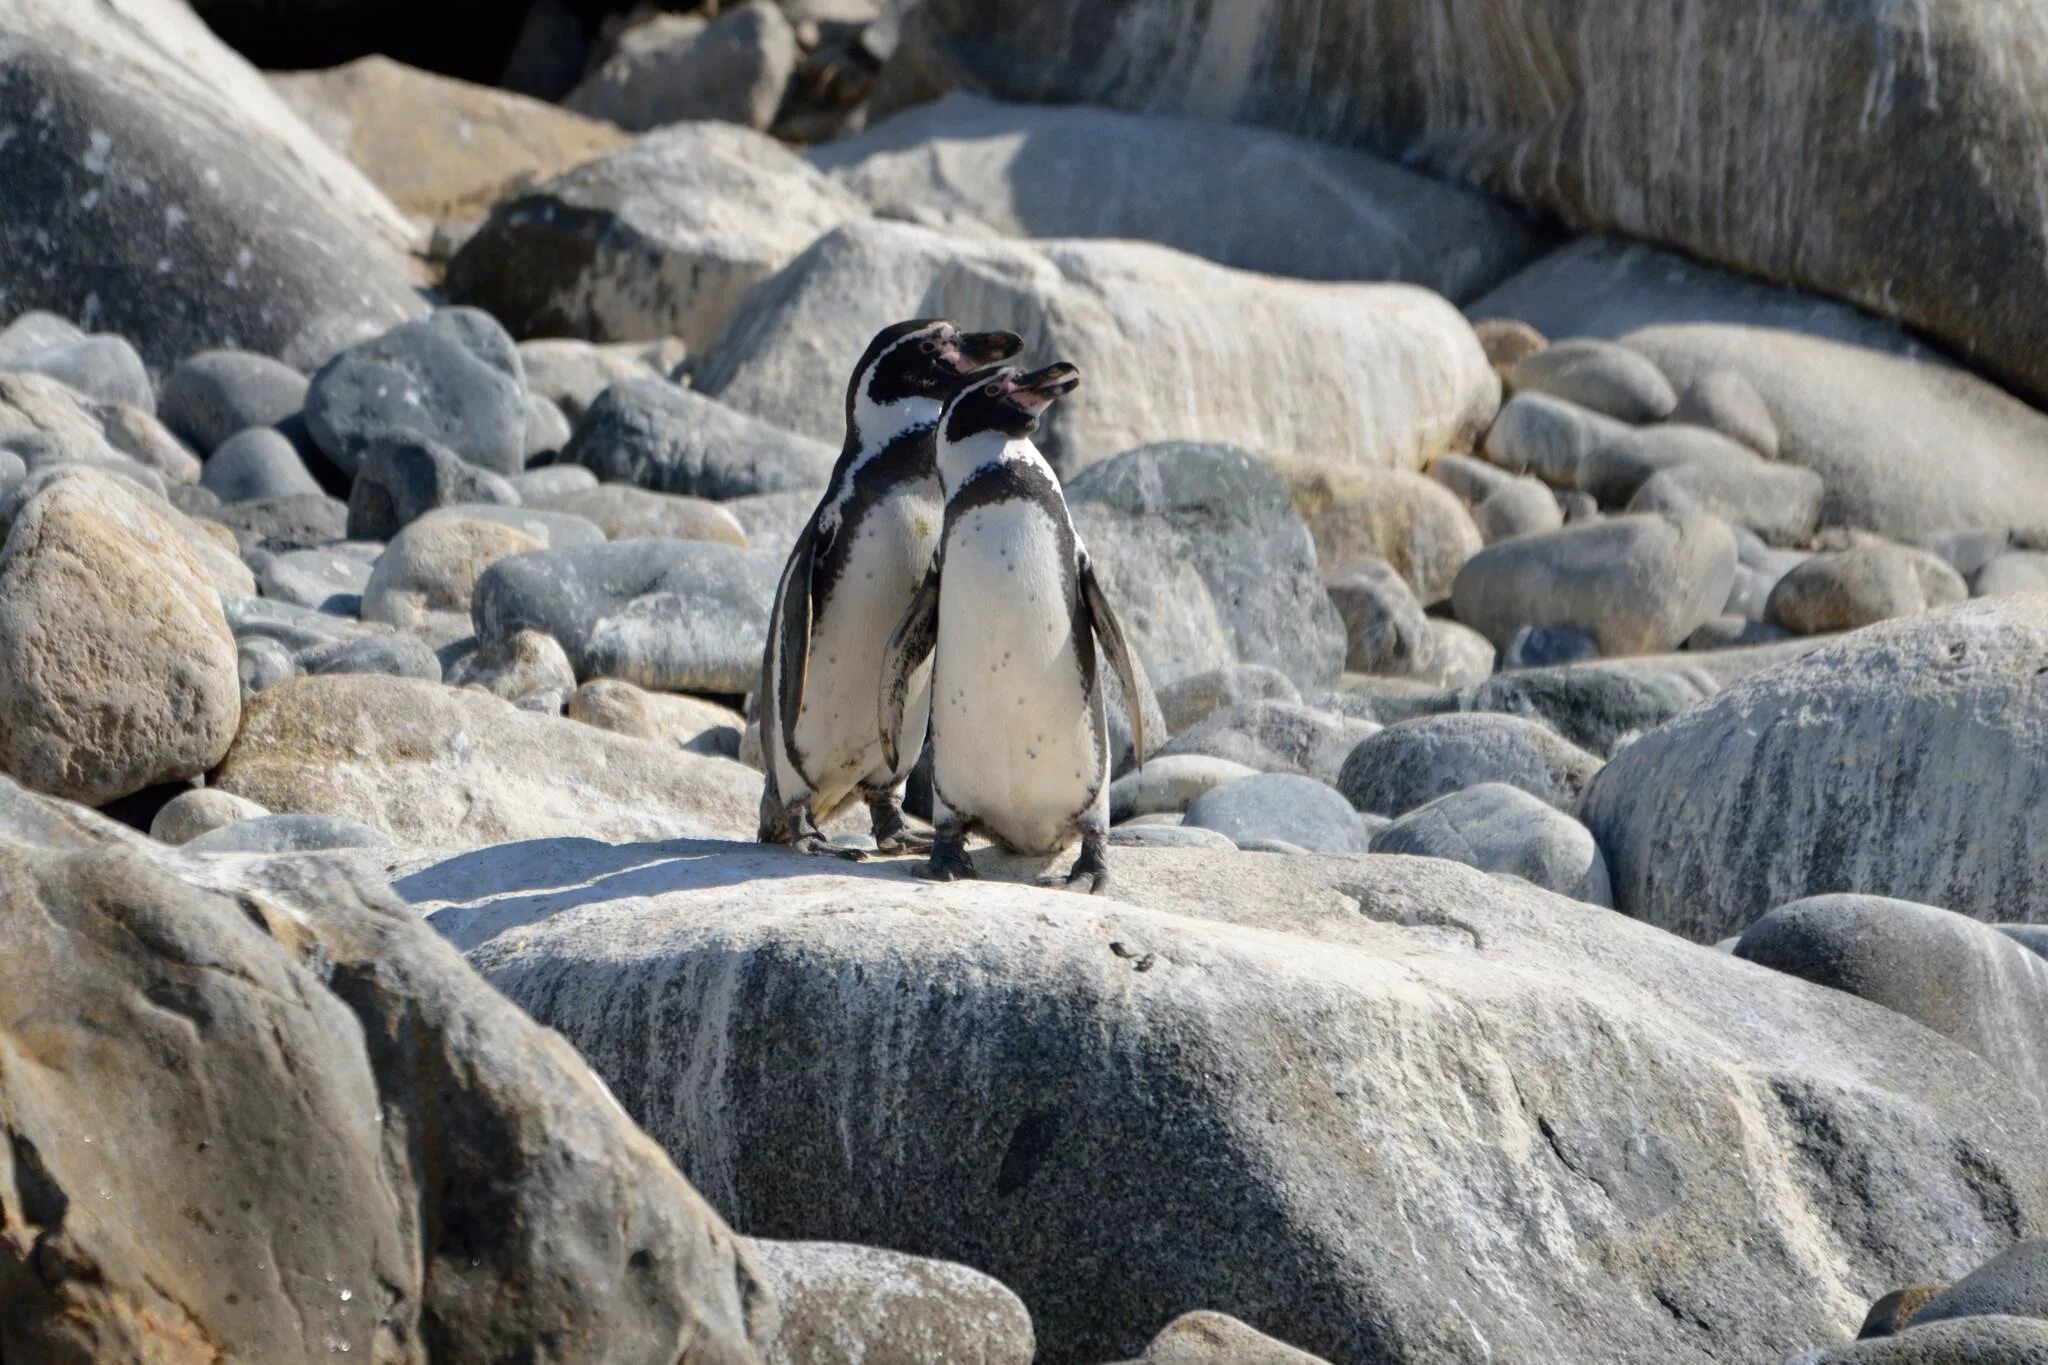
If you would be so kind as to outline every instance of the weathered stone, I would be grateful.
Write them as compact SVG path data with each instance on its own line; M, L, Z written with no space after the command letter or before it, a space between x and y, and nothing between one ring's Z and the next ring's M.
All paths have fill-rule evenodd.
M404 434L378 439L363 452L347 505L347 535L352 539L389 540L430 511L464 503L512 505L519 497L502 477L463 461L455 452L427 438Z
M485 645L464 656L445 676L451 686L475 686L528 710L560 715L577 689L575 674L563 649L552 637L533 631L520 631L507 639Z
M1502 672L1554 666L1597 660L1600 656L1599 642L1583 632L1568 627L1550 626L1524 626L1498 655Z
M240 696L245 707L250 697L283 680L300 675L302 671L290 650L280 641L271 636L251 636L236 641Z
M693 120L716 120L765 131L774 121L788 91L798 57L796 33L775 3L744 4L708 21L690 15L658 15L625 31L610 56L563 99L568 109L638 132Z
M603 543L607 538L601 529L583 517L542 507L518 506L458 502L434 509L421 517L420 521L451 519L489 522L530 537L546 548L565 548Z
M1651 362L1625 347L1596 339L1572 339L1552 343L1523 357L1509 372L1508 383L1513 392L1540 392L1626 423L1661 422L1671 416L1678 400L1670 382Z
M1184 813L1194 800L1215 787L1257 774L1257 770L1241 763L1201 754L1176 753L1151 756L1142 769L1121 776L1112 783L1110 793L1110 818L1115 824L1155 815Z
M1460 695L1461 708L1518 715L1544 724L1583 749L1609 757L1641 734L1655 729L1719 689L1712 680L1675 664L1662 668L1649 659L1630 662L1530 668L1493 675Z
M645 360L643 345L596 345L580 340L552 338L522 341L518 345L530 392L557 404L573 426L608 387L622 380L636 378L660 379L665 377Z
M1972 596L1992 596L2020 592L2048 591L2048 554L2034 551L2014 551L1996 555L1970 581Z
M1933 1296L1913 1313L1911 1321L1915 1328L1949 1320L1993 1316L2022 1317L2037 1320L2048 1319L2048 1239L2033 1237L2021 1240Z
M1213 787L1196 798L1186 809L1185 826L1213 830L1242 845L1256 841L1282 841L1306 851L1321 853L1365 853L1378 822L1368 823L1335 788L1323 781L1293 772L1259 773Z
M1478 530L1456 498L1434 481L1407 470L1379 470L1357 467L1333 467L1321 461L1281 460L1273 462L1289 485L1297 510L1309 525L1323 572L1330 575L1359 558L1382 558L1399 572L1425 606L1446 600L1459 568L1482 544Z
M432 441L466 462L505 475L523 470L526 422L522 368L512 341L489 315L472 308L449 308L347 349L313 375L306 398L305 419L318 448L345 472L355 475L375 444L392 440Z
M301 814L264 814L217 828L187 841L183 846L190 853L285 854L361 848L382 848L392 844L388 836L359 822L329 816Z
M568 718L603 729L703 753L736 753L737 743L728 744L722 732L730 731L734 740L746 727L746 718L735 709L697 697L663 692L651 692L619 679L591 679L575 689L567 704Z
M567 443L572 433L571 425L561 409L545 397L528 392L524 399L527 415L523 459L528 462L558 453Z
M1475 506L1515 481L1515 477L1496 465L1485 460L1462 454L1451 453L1440 456L1431 463L1427 471L1430 477L1454 493L1460 501L1470 506Z
M829 1243L754 1240L749 1244L780 1312L781 1329L763 1356L764 1365L840 1365L852 1361L887 1361L902 1365L1031 1365L1036 1349L1030 1316L1017 1297L993 1279L962 1265L873 1248Z
M823 487L837 458L837 448L745 415L701 394L655 379L634 379L611 386L587 411L561 455L562 463L588 467L602 482L631 484L658 491L721 500L748 494Z
M360 615L362 593L372 574L372 564L361 557L328 548L292 550L278 555L258 550L252 558L261 557L262 563L258 586L263 596L311 609L349 616Z
M124 405L152 415L156 408L155 393L141 357L125 339L112 335L82 336L53 345L9 345L7 333L0 333L0 371L35 373L59 381L76 392L97 402Z
M1738 441L1769 460L1776 460L1781 450L1778 428L1764 399L1743 375L1733 370L1711 370L1700 373L1681 394L1669 420L1710 428Z
M0 731L0 770L35 789L97 805L154 784L202 773L225 753L240 714L235 645L207 572L165 510L161 514L119 480L99 470L66 472L8 510L0 556Z
M253 427L227 438L205 462L200 483L224 503L301 496L321 496L322 490L289 440L276 430L266 427Z
M1234 1317L1212 1311L1200 1310L1179 1316L1155 1336L1142 1355L1124 1365L1329 1365L1322 1358L1304 1353L1259 1332Z
M348 503L322 494L304 493L237 501L225 504L210 516L229 528L246 550L260 545L280 550L317 546L345 539L348 535Z
M1435 664L1435 637L1420 604L1401 577L1382 560L1357 560L1325 580L1326 592L1344 624L1347 641L1345 671L1402 675L1428 673Z
M157 413L168 428L208 456L231 437L252 427L272 427L298 414L304 406L309 385L306 376L268 356L242 351L217 350L200 352L180 362L164 376Z
M448 288L454 298L486 307L516 333L619 342L678 335L693 352L711 344L750 288L782 268L821 233L867 213L859 201L766 136L728 123L687 123L653 132L502 203L448 265ZM843 393L843 376L829 386ZM847 355L858 357L866 338Z
M660 492L630 484L616 483L546 496L540 506L582 517L599 527L609 539L671 539L700 540L746 547L749 539L738 521L719 504L700 497Z
M1187 675L1158 687L1156 693L1168 731L1175 735L1193 727L1215 711L1247 702L1269 700L1298 703L1302 697L1292 680L1278 670L1261 664L1239 664Z
M1542 239L1528 223L1496 202L1365 153L1255 127L1123 113L1084 104L1054 106L1003 104L957 92L812 149L807 158L860 196L878 214L944 229L967 218L1014 238L1129 238L1157 242L1222 264L1266 274L1336 280L1395 280L1422 285L1455 299L1472 297L1534 257ZM1260 194L1217 194L1218 182L1252 173L1260 178Z
M165 844L180 845L209 832L233 823L270 814L262 804L209 788L197 788L181 794L165 804L153 819L150 830L151 837Z
M361 619L382 622L404 629L421 632L443 641L471 633L471 606L477 580L491 564L504 557L541 549L543 543L511 527L467 518L438 516L416 521L399 533L379 558L362 591Z
M1573 810L1584 787L1601 766L1600 758L1574 745L1546 727L1519 716L1497 713L1426 715L1387 726L1355 746L1341 768L1336 785L1358 810L1397 818L1433 800L1484 783L1503 783L1520 789L1563 811Z
M829 232L747 300L695 370L697 387L735 407L827 441L840 441L845 422L843 381L821 382L819 357L858 357L881 317L993 318L1025 338L1028 353L1059 356L1080 368L1084 385L1047 412L1034 439L1061 475L1168 434L1197 442L1228 442L1269 458L1311 452L1331 465L1419 468L1446 450L1467 447L1493 416L1500 388L1468 325L1442 298L1413 286L1295 281L1231 270L1151 244L1127 242L965 240L901 223L863 221ZM1271 401L1276 393L1321 394L1315 403Z
M1577 488L1581 463L1593 452L1631 434L1629 425L1543 393L1518 394L1504 405L1485 436L1483 451L1489 461L1511 472L1531 474L1554 487Z
M1787 1359L1786 1365L1978 1365L2048 1365L2048 1324L2034 1319L1999 1316L1985 1316L1908 1328L1892 1337L1803 1352Z
M1218 709L1159 749L1160 756L1184 754L1224 758L1264 772L1297 773L1333 783L1352 749L1362 740L1378 732L1376 723L1307 705L1276 701L1254 701Z
M251 702L234 746L213 776L213 785L278 810L337 815L361 821L405 843L439 847L469 847L558 834L627 841L702 836L752 838L757 822L760 776L738 765L526 712L479 691L402 678L365 674L294 679L269 688Z
M1589 831L1574 819L1517 787L1499 783L1482 783L1423 804L1372 835L1370 852L1450 859L1490 873L1512 874L1550 891L1601 906L1612 906L1612 897L1604 860Z
M435 646L417 635L396 632L363 635L303 649L295 657L306 675L380 675L437 683L443 681L443 669Z
M2035 918L2048 899L2048 811L2036 794L2048 775L2048 702L2035 678L2048 664L2048 601L2029 595L1978 601L1920 618L1885 623L1793 654L1647 733L1616 755L1589 790L1581 814L1608 856L1620 910L1699 941L1710 942L1743 928L1776 905L1842 887L1934 905L1988 920ZM1700 666L1747 650L1696 656Z
M1574 473L1573 486L1594 496L1604 507L1626 506L1642 485L1659 472L1691 465L1703 465L1749 473L1765 464L1751 449L1709 428L1669 423L1623 433L1588 452L1579 462ZM1818 477L1803 469L1800 473L1813 480L1818 503Z
M1939 1284L1919 1284L1886 1293L1873 1303L1857 1335L1859 1340L1880 1338L1894 1335L1909 1325L1913 1313L1929 1299L1946 1287Z
M1825 489L1821 477L1813 471L1788 464L1759 461L1752 464L1690 463L1657 472L1640 485L1627 505L1631 512L1657 512L1676 516L1693 513L1706 513L1734 527L1747 528L1775 546L1809 542L1817 527Z
M1725 523L1695 515L1673 518L1645 514L1617 517L1506 541L1481 550L1460 571L1451 594L1457 618L1504 648L1524 625L1566 626L1592 636L1607 656L1661 652L1675 647L1703 622L1719 614L1728 597L1736 565L1735 543Z
M1946 562L1924 551L1892 544L1872 544L1812 557L1787 572L1770 591L1765 618L1797 634L1816 634L1854 629L1896 617L1914 615L1962 601L1970 595L1964 580Z
M1474 506L1472 518L1484 544L1490 545L1521 535L1540 533L1560 529L1563 524L1563 514L1550 490L1537 479L1515 478Z

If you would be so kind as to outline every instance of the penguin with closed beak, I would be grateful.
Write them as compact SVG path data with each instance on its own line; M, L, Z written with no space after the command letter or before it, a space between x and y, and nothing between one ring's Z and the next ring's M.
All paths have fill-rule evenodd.
M905 725L905 712L930 658L929 710L933 755L935 846L918 875L943 882L976 875L964 842L977 829L1013 852L1048 854L1079 838L1081 852L1069 873L1043 881L1100 893L1109 883L1106 854L1111 756L1098 647L1116 673L1126 698L1142 697L1137 665L1072 523L1058 480L1030 438L1045 408L1079 384L1078 370L1062 361L1027 374L1009 365L980 375L948 403L939 422L938 469L946 500L942 538L934 564L889 640L884 660L879 719L885 763L892 768L918 727ZM1131 716L1137 761L1144 754L1143 715L1134 703Z
M888 634L927 575L942 524L943 496L935 468L935 427L946 399L977 372L1020 351L1022 342L1009 332L964 333L945 319L919 319L893 324L874 337L854 369L846 391L846 438L826 489L785 564L771 615L758 706L765 780L758 837L806 852L858 858L861 852L830 844L817 828L858 794L868 803L876 847L885 852L922 851L930 845L909 830L901 807L909 764L883 758L874 725L882 657ZM914 692L905 729L911 763L922 747L925 713L921 673L905 683Z

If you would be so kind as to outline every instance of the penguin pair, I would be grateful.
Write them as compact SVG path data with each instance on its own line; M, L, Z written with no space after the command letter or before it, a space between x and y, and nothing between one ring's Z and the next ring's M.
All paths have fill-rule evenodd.
M1136 753L1144 755L1138 674L1127 643L1074 530L1057 479L1029 438L1045 408L1080 382L1075 367L1060 362L1030 373L998 364L1022 348L1011 333L962 334L945 320L921 320L884 329L864 354L848 389L848 439L825 494L785 568L771 622L760 707L767 770L760 837L811 852L861 856L827 843L816 827L859 792L869 805L878 849L932 852L920 875L940 881L975 875L964 841L976 829L1019 853L1049 853L1080 836L1081 854L1068 876L1048 880L1099 892L1105 887L1110 754L1097 642L1132 701ZM933 739L936 843L911 835L900 810L903 781L922 746L928 721Z

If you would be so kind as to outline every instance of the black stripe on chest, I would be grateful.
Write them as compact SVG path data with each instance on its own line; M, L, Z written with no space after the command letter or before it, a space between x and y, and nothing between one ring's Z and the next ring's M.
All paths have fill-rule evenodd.
M839 522L828 543L821 545L814 565L812 584L814 611L822 609L846 571L859 526L872 510L910 485L936 482L935 452L936 426L928 423L901 431L863 463L857 430L851 433L834 470L821 507L839 506ZM842 504L840 494L851 486Z

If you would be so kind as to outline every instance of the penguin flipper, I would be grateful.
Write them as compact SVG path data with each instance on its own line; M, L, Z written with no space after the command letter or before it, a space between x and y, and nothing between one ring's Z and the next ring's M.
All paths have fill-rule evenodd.
M892 774L899 765L898 744L911 675L933 651L937 632L940 574L936 561L928 572L889 639L883 655L878 721L885 765Z
M782 741L787 747L792 744L807 685L808 656L813 622L812 582L816 560L817 527L814 519L799 537L785 570L777 605L781 675L781 686L775 699Z
M1131 728L1135 765L1142 768L1146 752L1141 674L1118 619L1109 605L1086 551L1079 555L1079 586L1082 600L1097 640L1105 651L1120 683Z

